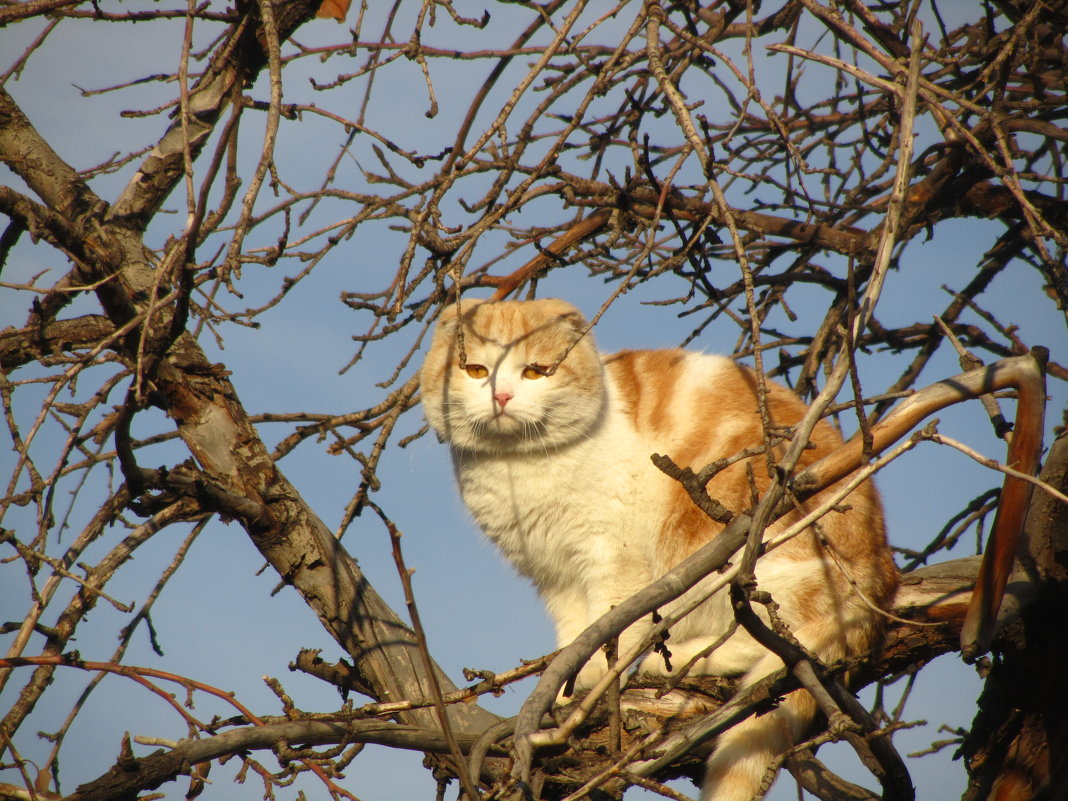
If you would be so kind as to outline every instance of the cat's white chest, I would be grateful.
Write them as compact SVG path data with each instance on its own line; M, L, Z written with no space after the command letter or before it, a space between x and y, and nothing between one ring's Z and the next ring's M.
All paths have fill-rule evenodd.
M583 583L594 566L624 560L649 539L638 534L645 528L641 492L643 466L602 452L612 438L600 437L567 450L541 456L497 457L456 457L456 472L464 500L480 527L519 571L533 580L542 591L576 582ZM619 432L619 437L627 438L626 432Z

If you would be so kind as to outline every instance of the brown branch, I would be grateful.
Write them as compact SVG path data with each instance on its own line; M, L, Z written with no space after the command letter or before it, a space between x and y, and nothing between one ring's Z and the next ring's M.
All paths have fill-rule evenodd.
M1063 756L1068 745L1068 700L1063 691L1063 658L1068 643L1064 626L1068 572L1068 505L1043 492L1034 495L1026 525L1027 555L1020 573L1009 583L1009 590L1032 594L1013 604L1022 608L1029 599L1038 601L1022 610L1021 625L1006 626L999 637L999 658L992 661L975 718L959 750L971 774L966 799L1002 798L1053 801L1068 794L1068 772ZM1041 474L1042 480L1063 492L1068 491L1068 437L1062 435L1052 443Z
M58 11L68 6L76 5L86 0L29 0L29 2L23 2L10 6L0 8L0 28L29 17L44 15Z
M559 257L571 247L603 230L612 219L613 211L609 209L599 209L573 225L549 245L540 250L539 254L509 275L500 277L483 276L482 283L497 287L490 300L495 301L503 300L524 283L536 277L554 264L554 257Z
M78 787L65 801L116 801L154 789L188 772L190 766L249 750L271 750L281 742L293 742L310 746L346 742L362 742L433 753L448 753L448 746L439 730L376 720L338 722L303 720L244 727L210 737L182 741L168 751L160 750L146 756L120 762L105 774ZM476 739L473 735L458 735L462 749L469 749Z
M764 213L731 208L729 213L739 229L767 236L781 237L793 242L806 244L852 256L870 256L874 244L868 231L851 226L801 222ZM576 204L617 207L637 217L650 220L655 218L659 198L654 188L638 186L623 192L607 184L560 172L560 177L566 181L567 192ZM672 193L665 200L664 207L678 218L702 223L707 219L718 225L726 225L726 214L714 203Z
M98 596L92 589L104 586L121 566L133 558L134 553L165 525L199 516L195 505L183 500L162 510L139 526L101 558L95 566L86 572L84 584L57 617L43 650L45 656L56 656L63 650L88 612L95 606ZM0 738L9 736L18 729L51 681L55 667L46 663L38 667L0 723ZM128 499L123 489L113 497L108 499L99 509L71 549L69 556L77 557L81 550L97 539L104 528L112 523ZM8 655L23 653L35 622L40 619L49 600L59 587L58 577L53 575L27 615L19 635L9 649ZM9 678L10 670L0 669L0 689Z
M0 369L5 373L29 363L59 356L65 353L96 345L115 331L115 327L107 317L100 315L86 315L79 317L50 323L42 328L7 329L0 331Z
M76 654L59 654L42 657L0 658L0 666L10 668L31 665L66 666L94 672L110 673L127 677L160 697L174 709L189 724L191 736L208 728L198 721L177 702L172 694L165 691L148 679L157 679L181 684L188 691L198 690L230 704L257 729L263 725L263 721L249 710L235 698L234 694L196 680L168 672L150 668L119 664L83 660ZM355 801L354 797L338 788L327 776L319 765L313 761L302 759L307 768L314 773L331 790ZM125 770L129 770L132 755L120 754L117 766Z
M1032 475L1040 457L1045 405L1044 366L1048 356L1044 348L1035 348L1031 355L1011 358L937 383L908 398L871 429L873 454L880 453L903 436L921 420L943 407L1002 389L1015 388L1019 393L1015 431L1009 446L1008 466ZM975 594L962 635L962 650L966 659L973 659L986 651L996 629L1001 599L1012 565L1032 486L1028 481L1006 475L998 512L988 542ZM808 496L851 472L862 460L863 444L855 437L842 447L810 466L794 479L794 487L803 496Z

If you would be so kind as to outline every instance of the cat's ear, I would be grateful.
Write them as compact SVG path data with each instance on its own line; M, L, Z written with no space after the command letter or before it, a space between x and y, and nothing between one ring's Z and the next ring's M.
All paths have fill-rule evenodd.
M556 299L548 299L543 301L556 316L553 323L576 334L585 334L589 326L582 312L568 302Z
M476 306L484 302L482 299L462 299L461 301L444 307L440 315L437 324L439 330L453 327L456 321L461 314L465 315Z
M576 333L584 333L588 327L588 323L582 313L575 308L560 315L559 322L573 330Z

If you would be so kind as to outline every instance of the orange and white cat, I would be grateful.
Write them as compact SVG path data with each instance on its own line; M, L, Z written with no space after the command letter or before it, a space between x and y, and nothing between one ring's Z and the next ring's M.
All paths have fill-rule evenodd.
M424 413L432 428L449 444L462 497L478 524L520 573L533 580L555 623L558 645L565 646L598 617L676 565L723 529L696 507L680 484L663 474L650 460L651 453L667 454L679 465L700 468L763 442L754 373L726 358L678 350L628 351L606 356L599 353L579 311L561 300L466 302L443 312L421 374ZM896 589L897 573L885 538L880 503L870 484L864 484L818 524L823 544L811 530L762 556L756 564L757 584L779 603L781 616L802 643L826 661L867 650L880 629L876 606L886 606ZM717 801L742 801L754 795L769 764L795 742L815 715L815 705L805 691L797 691L773 713L747 719L720 737L709 763L703 794ZM682 665L721 636L733 620L726 593L722 591L674 626L669 643L673 665ZM760 679L783 665L741 630L697 665L695 672ZM743 461L713 477L708 493L735 513L752 506L752 488ZM793 426L806 410L800 399L786 388L768 382L768 406L775 426ZM842 442L830 425L819 424L801 464L812 462ZM590 686L606 668L603 659L584 667L577 686ZM750 462L758 492L769 484L763 455ZM665 660L653 654L640 666L643 671L664 673ZM621 652L640 634L641 621L621 636ZM795 512L768 528L771 535L798 518Z

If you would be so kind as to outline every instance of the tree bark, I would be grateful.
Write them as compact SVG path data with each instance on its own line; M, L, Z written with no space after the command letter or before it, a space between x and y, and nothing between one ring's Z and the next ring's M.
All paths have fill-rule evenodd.
M1068 689L1064 673L1068 658L1068 630L1063 623L1068 617L1068 506L1036 489L1025 529L1032 563L1024 566L1038 578L1037 599L995 640L995 653L971 731L961 749L971 777L964 801L1027 801L1033 799L1052 801L1068 798ZM1062 492L1068 489L1068 435L1062 434L1052 445L1041 477Z

